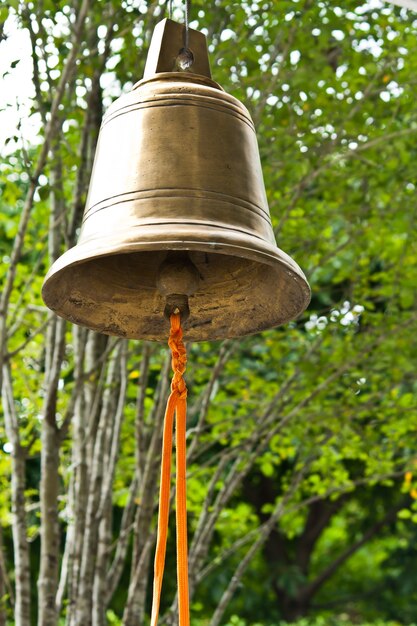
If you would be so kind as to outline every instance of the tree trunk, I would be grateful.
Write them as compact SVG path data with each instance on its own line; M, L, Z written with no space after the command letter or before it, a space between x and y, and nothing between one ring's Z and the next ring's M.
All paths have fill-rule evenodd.
M56 626L58 617L56 603L56 597L58 585L60 545L58 510L59 482L59 454L61 441L56 422L56 409L58 385L65 345L65 322L51 313L51 322L48 327L47 376L47 385L42 426L41 475L40 493L41 525L40 529L41 539L40 571L38 581L38 622L44 626Z
M15 616L16 626L30 626L30 600L31 596L30 573L29 546L27 540L24 489L25 491L25 460L22 448L20 446L12 453L12 504L13 526L14 559L15 563Z
M60 537L59 531L58 510L59 480L59 447L60 443L59 432L54 424L49 423L45 418L42 425L41 485L40 490L41 514L41 548L40 571L38 582L39 601L38 606L38 623L44 626L56 626L58 618L56 608L56 596L58 584Z
M98 514L102 498L103 478L105 471L104 462L108 441L109 421L113 420L115 406L114 397L114 386L119 374L120 352L112 357L107 375L103 403L96 434L94 441L94 446L92 454L91 470L83 543L78 592L75 625L87 626L92 624L93 591L94 577L94 572L97 560L99 519Z
M29 544L27 540L26 514L25 510L26 464L26 454L20 443L19 428L14 403L12 383L9 367L7 364L3 369L3 403L6 433L12 445L11 459L12 463L12 479L11 483L12 499L12 526L15 573L15 620L16 626L30 626L30 601L31 595L30 572Z
M0 626L6 626L6 606L7 588L6 581L7 575L4 558L3 551L3 529L0 523Z
M94 574L93 597L92 622L93 626L106 626L107 622L106 617L106 600L107 596L106 579L106 574L108 566L109 552L109 547L111 543L111 536L112 504L111 499L109 499L103 511L99 526L98 537L98 544L96 565Z

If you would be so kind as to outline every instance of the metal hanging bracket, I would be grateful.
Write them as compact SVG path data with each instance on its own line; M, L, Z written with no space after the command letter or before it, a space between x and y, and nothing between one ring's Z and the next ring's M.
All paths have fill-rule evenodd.
M184 25L165 18L155 26L149 49L143 78L146 80L159 73L178 71L188 71L194 74L202 75L211 78L211 74L208 53L206 37L202 32L191 29L188 30L189 49L192 53L193 61L188 69L182 70L178 62L180 55L184 50Z

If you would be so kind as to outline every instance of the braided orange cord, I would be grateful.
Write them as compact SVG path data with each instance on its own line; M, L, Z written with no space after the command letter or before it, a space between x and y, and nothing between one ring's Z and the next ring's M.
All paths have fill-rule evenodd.
M168 528L172 450L172 438L174 413L176 418L176 513L177 535L177 567L179 626L189 626L188 558L187 537L186 484L186 405L187 390L183 375L187 363L186 351L182 338L183 334L181 326L180 314L173 314L170 319L171 329L168 343L172 353L172 368L174 372L171 384L171 393L168 399L164 420L158 522L158 531L154 567L154 577L151 626L157 626L160 604L160 600L165 559Z

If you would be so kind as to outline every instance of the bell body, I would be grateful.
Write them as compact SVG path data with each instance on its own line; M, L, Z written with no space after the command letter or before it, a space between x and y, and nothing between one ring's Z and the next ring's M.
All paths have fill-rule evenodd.
M219 339L245 335L279 325L299 315L309 303L310 293L305 277L296 263L276 246L266 198L254 125L246 108L207 76L185 72L159 72L140 81L131 91L114 102L103 118L79 242L55 262L45 281L42 293L46 304L61 316L100 332L134 338L166 341L168 324L163 315L164 298L157 288L159 268L171 251L187 251L199 275L199 286L189 299L190 317L184 324L184 337L191 340Z
M220 251L218 244L233 245L235 236L239 245L255 246L254 236L276 247L265 192L254 126L246 109L211 80L183 73L158 74L155 80L144 81L112 105L104 119L100 134L80 239L81 245L98 238L107 246L110 238L116 237L125 245L127 241L140 245L159 240L165 250L175 249L178 239L188 249L199 249L198 240Z

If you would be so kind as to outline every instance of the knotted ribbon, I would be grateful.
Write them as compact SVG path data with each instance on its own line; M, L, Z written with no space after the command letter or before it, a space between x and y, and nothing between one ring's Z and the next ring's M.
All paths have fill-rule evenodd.
M168 528L170 493L172 449L174 415L176 423L176 525L178 602L179 626L189 626L188 556L187 539L186 482L186 406L187 390L183 375L185 371L187 359L185 346L182 340L183 336L180 313L171 315L170 320L171 328L168 342L172 355L172 368L174 373L171 384L171 392L167 402L164 420L160 485L157 540L154 565L154 576L151 626L157 626L159 613L161 592L165 561Z

